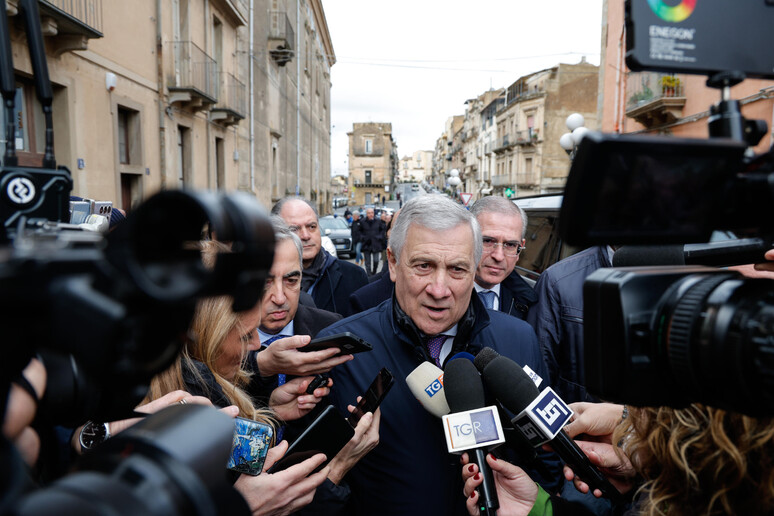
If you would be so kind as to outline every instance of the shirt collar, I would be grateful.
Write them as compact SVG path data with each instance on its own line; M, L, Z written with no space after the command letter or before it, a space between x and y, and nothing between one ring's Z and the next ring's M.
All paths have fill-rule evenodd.
M277 335L281 335L286 337L290 337L294 335L294 323L292 319L290 322L277 333L273 334L266 333L259 328L258 329L258 333L261 344L268 340Z
M499 283L495 285L490 289L487 289L482 287L476 283L474 281L474 287L477 293L483 292L486 291L491 291L495 293L497 296L499 300L500 297L500 292L501 284Z

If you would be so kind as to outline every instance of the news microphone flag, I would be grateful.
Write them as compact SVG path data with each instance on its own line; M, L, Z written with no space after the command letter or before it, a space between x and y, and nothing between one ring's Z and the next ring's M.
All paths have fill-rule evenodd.
M422 405L426 410L437 417L441 417L449 413L450 409L445 396L443 382L444 376L444 372L432 363L426 361L422 363L406 377L406 382L413 395Z
M511 421L527 438L532 446L536 447L551 441L571 419L573 412L570 407L548 386L520 413Z
M457 454L474 449L498 445L505 441L498 411L495 405L487 407L449 414L442 417L448 452Z

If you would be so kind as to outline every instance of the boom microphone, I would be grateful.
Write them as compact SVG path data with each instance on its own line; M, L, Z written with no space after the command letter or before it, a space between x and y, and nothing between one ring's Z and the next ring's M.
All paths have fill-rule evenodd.
M468 360L454 360L448 362L444 372L446 397L452 413L471 411L484 408L486 404L483 385L479 374L473 363ZM486 515L495 515L499 506L493 474L486 460L486 452L482 447L478 446L473 449L469 449L471 462L476 463L483 478L483 482L479 488L479 514ZM471 417L472 423L470 433L478 434L480 429L475 426L480 422L482 428L488 426L477 418ZM490 407L495 414L484 414L484 417L492 418L491 424L493 428L499 420L496 408ZM451 430L448 420L444 418L445 430ZM447 442L449 438L447 433Z
M700 265L720 267L744 264L765 262L765 253L772 248L772 244L759 238L747 238L724 241L696 244L652 246L643 246L637 245L623 246L616 250L612 262L613 267L640 266L687 265Z
M618 499L620 494L589 460L580 448L562 429L572 416L572 411L549 386L540 393L529 377L518 364L506 357L480 353L476 360L476 364L486 385L504 407L516 415L511 422L520 430L535 447L548 442L564 462L569 465L578 476L593 489L599 489L607 498Z
M442 370L430 362L424 361L406 377L406 383L414 396L428 412L439 418L451 412L444 393L444 374Z

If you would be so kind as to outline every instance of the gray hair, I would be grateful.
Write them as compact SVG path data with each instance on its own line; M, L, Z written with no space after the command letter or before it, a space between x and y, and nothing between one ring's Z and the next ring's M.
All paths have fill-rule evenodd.
M301 240L289 227L283 219L277 215L272 215L270 218L274 232L275 238L275 243L278 244L282 241L289 240L294 244L298 252L299 262L303 270L303 249Z
M501 196L485 196L474 203L469 212L477 218L484 213L507 214L520 216L523 225L521 238L523 241L526 237L528 221L528 217L525 211L514 202Z
M286 196L275 203L271 210L271 215L275 215L279 216L282 208L287 201L298 200L306 203L313 211L317 220L319 220L319 213L315 205L310 201L300 196Z
M464 207L445 196L432 194L415 197L404 204L396 223L392 227L388 245L398 262L406 239L409 227L415 224L422 226L433 231L446 231L457 227L463 224L468 224L472 232L473 237L475 265L479 262L483 253L483 245L480 227L476 219Z

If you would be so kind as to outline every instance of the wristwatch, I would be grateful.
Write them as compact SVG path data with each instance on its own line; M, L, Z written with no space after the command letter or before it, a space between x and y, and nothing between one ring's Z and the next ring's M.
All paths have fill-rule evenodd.
M79 441L80 445L83 450L89 450L111 437L110 429L108 423L99 423L88 421L82 428L79 435Z

